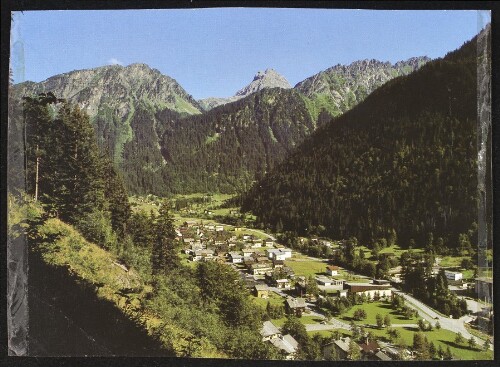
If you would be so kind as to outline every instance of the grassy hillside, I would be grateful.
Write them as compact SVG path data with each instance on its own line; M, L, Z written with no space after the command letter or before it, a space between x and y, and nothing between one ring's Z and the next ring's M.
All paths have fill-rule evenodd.
M87 241L72 227L52 217L38 227L36 237L36 244L32 251L39 253L44 262L54 268L64 269L68 276L73 275L84 285L92 287L99 298L110 302L127 317L146 330L149 336L160 341L166 352L179 356L227 357L227 355L219 350L207 340L202 340L183 328L168 320L163 319L148 306L146 300L152 297L152 288L144 282L134 269L127 269L119 263L116 257L94 244ZM191 353L188 349L190 343L198 343L201 347L199 351Z

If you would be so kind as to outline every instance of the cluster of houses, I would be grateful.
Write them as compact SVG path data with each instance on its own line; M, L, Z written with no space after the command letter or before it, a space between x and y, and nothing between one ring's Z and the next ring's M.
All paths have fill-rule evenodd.
M230 233L224 225L209 223L205 224L197 221L187 221L176 230L177 240L184 244L184 252L189 255L190 261L216 261L225 262L229 260L232 263L242 263L254 253L256 249L264 247L282 246L276 245L273 240L269 239L265 240L259 239L250 234L243 234L242 239ZM285 253L291 257L291 250ZM267 256L266 253L261 256ZM281 258L278 255L276 259ZM274 250L282 250L278 248Z
M295 359L299 344L290 334L282 335L281 331L270 321L265 321L261 330L262 341L271 343L275 347L280 350L280 351L287 360L291 360Z
M354 343L355 347L360 351L361 360L374 361L389 361L401 359L401 354L406 354L406 359L410 359L411 353L406 349L400 349L382 341L366 340L362 343ZM327 360L335 359L342 360L346 360L350 358L352 341L350 337L345 337L333 341L327 344L322 347L323 358Z
M273 248L260 251L252 249L244 249L240 252L234 251L229 252L227 257L229 262L233 264L244 264L250 274L256 276L265 276L277 269L283 269L285 264L285 259L292 257L292 252L290 249L282 248Z

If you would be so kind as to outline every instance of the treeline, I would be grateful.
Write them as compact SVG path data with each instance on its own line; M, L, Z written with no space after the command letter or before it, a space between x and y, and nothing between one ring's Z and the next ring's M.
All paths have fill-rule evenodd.
M92 240L101 240L109 247L115 235L114 243L116 246L117 238L125 234L126 225L130 212L127 194L120 178L106 154L99 151L92 126L87 115L77 107L57 98L51 93L24 98L25 168L26 193L42 204L49 215L55 216L68 223L76 225Z
M355 237L362 243L371 246L381 240L389 241L396 232L399 245L424 247L432 237L430 246L438 250L445 247L457 248L460 235L474 244L476 236L472 235L476 227L478 201L477 170L476 52L475 39L464 46L464 51L458 51L445 58L429 62L413 74L393 79L367 97L365 101L319 129L294 151L292 155L256 184L244 198L243 209L255 213L262 226L307 235L311 230L323 226L325 235L339 239Z
M214 263L200 263L196 269L182 265L169 203L165 201L161 203L158 214L141 212L131 213L128 197L121 180L104 152L100 152L88 116L77 107L48 93L26 98L24 105L26 140L26 192L33 202L43 209L43 213L30 221L30 245L42 251L52 251L58 262L62 256L72 256L71 262L78 263L78 267L92 275L86 280L99 279L98 288L108 281L103 268L110 265L102 251L84 251L84 246L89 246L76 231L58 219L74 226L88 241L96 243L118 259L126 269L134 269L140 276L140 283L117 290L119 299L127 294L135 309L142 308L147 315L152 314L159 318L164 326L160 328L154 327L154 336L170 351L179 356L216 357L224 356L233 358L266 359L280 358L273 347L261 342L260 330L263 315L259 308L251 302L250 296L237 272L226 265ZM71 254L58 252L67 247L70 242ZM70 235L73 239L57 242ZM23 189L18 187L18 194L22 197Z
M460 299L448 289L448 281L442 268L437 275L432 274L432 267L434 263L434 255L425 253L421 254L409 250L401 255L402 276L404 280L403 289L430 306L447 316L450 315L454 318L459 318L467 313L467 304L465 299Z

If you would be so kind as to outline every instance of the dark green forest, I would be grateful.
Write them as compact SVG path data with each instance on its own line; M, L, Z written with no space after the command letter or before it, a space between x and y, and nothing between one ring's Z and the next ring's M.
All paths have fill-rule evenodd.
M289 157L253 187L243 200L243 209L253 211L257 216L262 226L306 234L322 228L325 235L340 239L356 237L363 243L373 244L380 239L396 235L398 244L407 247L412 246L436 248L440 246L457 247L461 233L470 241L475 240L478 201L477 190L476 39L444 57L428 63L412 74L394 79L375 91L363 102L348 112L321 127L292 153Z
M168 185L170 190L177 193L202 192L220 192L224 193L243 192L249 189L252 183L262 177L284 159L286 155L316 128L316 121L312 119L302 96L296 91L277 88L259 91L239 101L215 108L204 114L191 116L165 124L166 128L162 140L162 153L166 161L166 170L168 174ZM165 114L170 112L164 111L158 115L160 120L166 120Z

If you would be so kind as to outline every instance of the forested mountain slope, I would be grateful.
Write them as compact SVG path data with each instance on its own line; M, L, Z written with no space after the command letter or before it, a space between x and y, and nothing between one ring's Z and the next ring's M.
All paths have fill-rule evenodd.
M445 246L456 247L474 239L477 217L477 182L476 37L459 49L443 58L428 63L412 74L394 79L378 89L352 110L324 125L305 141L283 162L252 188L244 201L244 209L253 211L264 226L304 233L319 228L334 238L347 238L352 236L369 243L396 232L399 244L406 246Z
M162 132L161 122L156 120L155 115L158 111L166 109L180 116L200 113L201 107L175 80L144 64L133 64L126 67L116 65L76 71L54 76L40 83L27 82L12 86L12 101L17 105L11 116L18 130L22 130L22 122L23 114L21 102L24 96L33 96L43 92L51 92L58 98L62 98L78 106L89 115L95 130L98 143L102 150L107 150L117 168L123 173L125 184L130 191L137 193L153 192L159 194L164 193L165 178L162 169L164 162L159 151L159 138ZM20 140L14 134L12 140Z
M167 162L166 165L170 180L170 188L175 192L215 191L226 192L245 191L254 180L261 177L283 159L292 148L298 144L316 128L316 122L311 118L303 98L297 91L278 88L260 90L238 101L215 108L202 115L193 116L167 123L162 143L162 152ZM161 113L158 118L164 119Z

